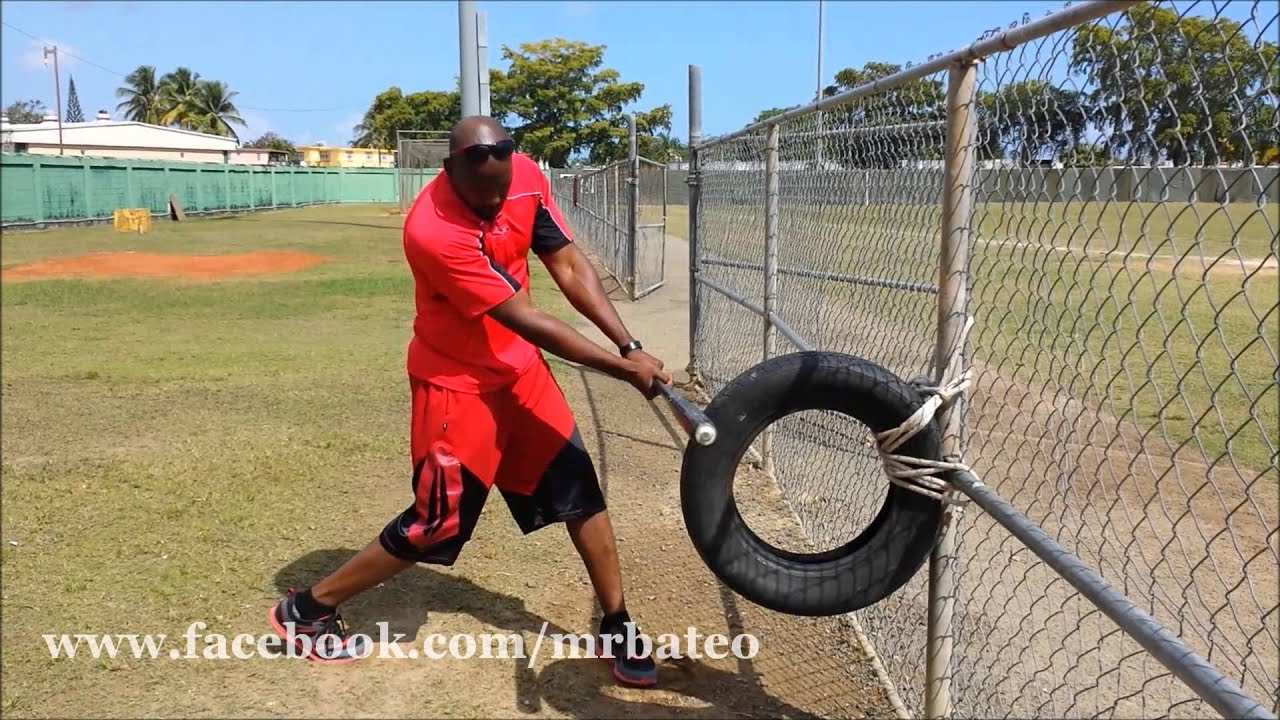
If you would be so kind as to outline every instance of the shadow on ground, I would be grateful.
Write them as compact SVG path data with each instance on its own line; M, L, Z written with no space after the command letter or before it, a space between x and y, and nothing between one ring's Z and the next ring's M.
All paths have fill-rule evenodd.
M740 661L737 672L726 671L689 658L676 658L660 662L660 686L653 689L624 688L615 682L606 664L593 658L573 657L567 648L559 658L545 645L541 657L551 659L538 670L528 668L528 659L514 658L509 662L515 675L516 705L524 714L540 712L544 703L558 713L577 718L719 718L729 716L808 718L819 717L770 696L761 686L749 660ZM540 631L564 634L572 632L527 609L524 600L512 595L492 591L464 578L420 564L348 601L342 608L351 632L378 637L379 629L370 617L386 623L389 637L401 634L402 646L421 645L419 629L430 626L431 614L464 614L500 631L526 635L526 654ZM302 588L314 583L356 554L354 549L331 549L309 552L279 570L273 581L282 596L290 588ZM732 609L732 598L726 598L726 610ZM742 628L730 618L736 632Z

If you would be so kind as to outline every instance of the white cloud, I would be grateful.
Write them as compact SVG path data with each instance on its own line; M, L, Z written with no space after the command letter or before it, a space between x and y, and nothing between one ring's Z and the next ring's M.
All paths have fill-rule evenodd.
M56 46L58 51L57 60L60 74L65 75L67 69L78 64L78 59L72 55L78 54L72 46L52 40L29 41L28 47L21 56L20 61L23 67L29 70L44 72L50 71L53 66L53 58L51 54L47 60L48 66L44 54L45 47Z

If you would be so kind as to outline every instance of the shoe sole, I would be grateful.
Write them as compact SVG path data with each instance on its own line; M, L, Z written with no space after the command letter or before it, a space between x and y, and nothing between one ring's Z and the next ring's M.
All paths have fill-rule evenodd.
M656 668L653 676L639 679L626 676L619 671L616 659L596 655L597 659L602 661L609 665L612 674L617 680L625 685L632 687L654 687L658 682Z
M271 626L281 639L287 642L288 638L287 630L280 624L276 617L276 611L280 606L279 602L269 610L268 619ZM313 653L309 653L305 658L309 661L324 664L347 664L364 658L355 657L336 659L331 659L318 656Z

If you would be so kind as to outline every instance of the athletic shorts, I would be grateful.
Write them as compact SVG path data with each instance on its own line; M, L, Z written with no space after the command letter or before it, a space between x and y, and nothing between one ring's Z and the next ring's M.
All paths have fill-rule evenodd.
M472 534L492 486L497 486L520 530L526 535L550 524L588 518L606 508L596 470L580 436L575 419L560 388L543 359L506 388L479 394L454 391L411 378L411 446L413 503L384 527L379 539L384 549L398 559L451 566Z

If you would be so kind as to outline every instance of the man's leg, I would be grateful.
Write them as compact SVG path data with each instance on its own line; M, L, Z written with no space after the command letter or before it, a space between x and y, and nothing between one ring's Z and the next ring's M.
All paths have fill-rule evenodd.
M492 419L480 400L450 397L447 391L413 382L413 419L411 425L411 449L414 471L411 484L414 500L403 512L386 525L378 537L347 562L312 587L290 593L273 608L270 619L278 634L308 635L314 645L322 642L341 649L322 655L311 658L342 662L363 658L365 647L352 645L337 605L418 563L452 566L470 537L488 496L489 486L456 456L462 454L490 478L497 458L473 450L492 446Z
M509 439L494 480L518 526L525 535L552 524L563 522L591 580L603 614L599 629L602 656L611 661L615 677L628 685L651 686L657 682L657 667L636 642L637 656L630 656L627 638L637 632L626 607L616 544L596 470L562 392L547 367L543 366L526 373L513 389L514 408L501 416Z
M334 608L354 596L391 578L416 563L393 556L384 549L380 540L376 538L330 575L310 588L310 594L315 601L323 606Z
M566 524L569 535L587 570L603 613L609 615L625 611L625 601L614 533L606 510L601 510L587 519L569 520Z
M626 609L626 599L622 593L622 569L618 561L618 547L613 537L613 525L609 523L609 510L602 510L584 520L567 520L568 535L586 567L586 574L590 575L591 585L595 590L595 596L600 602L600 608L607 616Z

